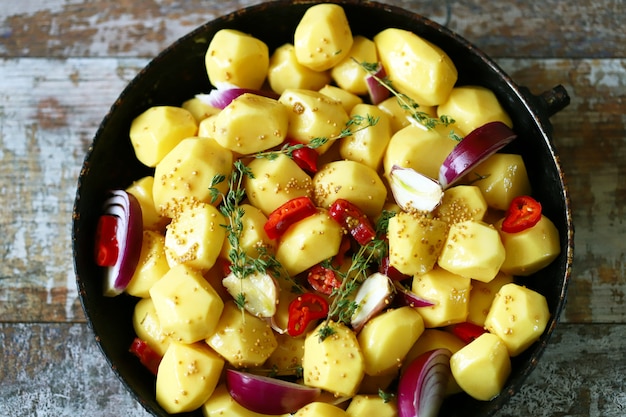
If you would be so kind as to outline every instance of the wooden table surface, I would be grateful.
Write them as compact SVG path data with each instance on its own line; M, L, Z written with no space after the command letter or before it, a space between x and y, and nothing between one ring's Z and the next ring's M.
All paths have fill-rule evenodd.
M85 153L100 121L127 82L157 53L181 36L211 18L260 1L248 0L100 0L4 0L0 9L0 273L0 416L148 416L110 371L87 326L77 294L71 250L71 214L77 178ZM388 0L390 4L402 6L450 27L487 53L520 84L538 94L561 83L571 95L571 105L553 117L554 140L569 182L576 229L574 266L567 307L541 361L523 389L497 416L626 416L626 223L626 2L622 0L541 1L507 0L490 2L481 0L416 1Z

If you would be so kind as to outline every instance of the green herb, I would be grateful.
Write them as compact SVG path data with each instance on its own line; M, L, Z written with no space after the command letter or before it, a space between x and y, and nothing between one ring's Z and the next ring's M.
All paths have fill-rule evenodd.
M338 277L341 282L341 287L333 289L331 294L332 302L329 308L329 312L325 323L318 331L318 336L321 341L334 333L330 321L334 320L339 323L349 325L352 317L358 307L357 303L353 301L352 294L358 289L360 285L367 277L369 268L372 264L380 262L382 256L386 253L387 247L387 242L383 239L375 239L360 247L358 252L353 255L351 266L347 271L343 272L329 264Z
M245 178L254 178L253 172L239 159L233 164L233 170L228 180L228 192L224 195L215 187L226 179L225 175L218 174L212 179L210 190L212 204L221 197L223 201L220 210L229 223L221 226L226 229L227 235L226 237L231 247L228 253L231 272L240 279L244 279L255 273L269 274L274 277L282 277L292 282L292 290L295 294L304 292L303 287L290 277L278 260L268 252L267 247L257 246L257 257L252 257L245 252L240 243L244 229L243 221L244 211L240 205L245 197L245 190L242 183ZM240 293L235 298L236 303L241 309L246 303L244 294Z
M420 105L408 95L398 92L394 87L391 80L387 77L381 78L376 74L379 68L379 63L374 63L360 62L354 58L351 58L373 78L395 96L401 108L408 112L413 119L428 129L433 129L440 125L447 126L452 124L456 121L449 116L443 115L439 117L433 117L426 112L420 110ZM452 130L449 134L449 138L459 141L463 139Z
M387 233L389 221L392 218L396 216L396 212L389 210L383 210L377 221L375 225L375 229L377 236L385 235Z
M244 293L242 292L241 292L234 297L234 301L238 308L242 310L244 309L246 302L246 298Z
M314 138L306 144L302 143L289 144L289 143L284 144L280 149L261 152L256 153L252 156L256 158L263 158L272 160L283 154L293 159L293 151L307 147L312 149L316 149L330 142L350 136L357 132L368 128L377 124L379 119L368 114L367 116L355 115L349 120L339 134L329 138L325 137L318 137Z
M395 394L386 392L381 389L379 389L378 392L379 397L383 400L384 403L388 403L388 402L392 401L395 396Z

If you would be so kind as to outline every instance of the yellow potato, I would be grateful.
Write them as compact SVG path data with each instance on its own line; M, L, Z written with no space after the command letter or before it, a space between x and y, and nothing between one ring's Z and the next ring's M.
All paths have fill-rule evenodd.
M162 278L150 288L150 293L163 331L175 341L183 343L193 343L204 339L213 334L224 306L222 299L200 273L184 265L179 265L174 267Z
M544 296L533 290L514 283L510 283L502 286L496 295L485 321L485 328L490 332L499 336L506 346L511 357L517 356L539 339L545 329L550 316L548 305Z
M411 32L395 28L390 28L382 31L374 37L379 56L389 78L398 91L407 95L421 106L434 106L444 102L448 97L457 79L458 74L455 65L442 49L428 41Z
M501 105L493 92L485 87L480 86L468 85L453 88L447 100L437 107L437 113L439 116L446 115L453 118L461 136L465 136L477 128L489 122L500 121L512 128L512 123L511 119Z
M265 80L269 64L269 51L267 45L262 41L252 36L233 29L221 29L214 36L210 43L205 56L205 64L210 83L217 88L225 88L234 86L242 88L259 89Z
M435 210L435 216L449 224L453 224L469 220L482 221L487 211L488 207L484 197L480 189L473 185L458 185L445 190L443 196L441 203Z
M211 203L212 195L209 188L212 180L217 174L228 176L232 169L233 155L231 151L224 148L214 140L209 138L192 137L183 140L162 159L156 167L154 176L153 193L154 204L158 212L165 216L174 217L180 201L190 198L202 202ZM227 182L223 181L215 187L222 193L227 192Z
M413 308L408 306L386 311L368 321L359 333L357 338L362 351L365 363L365 372L369 375L381 375L400 367L406 355L424 330L424 323L420 314Z
M340 62L335 65L331 70L331 75L336 84L341 88L351 93L358 95L366 95L369 91L365 80L368 74L358 63L374 63L378 62L378 55L376 50L376 46L373 41L363 36L358 35L354 37L352 46L349 54Z
M404 274L409 275L422 274L431 270L435 265L447 236L447 225L443 221L422 216L415 215L404 212L400 212L389 220L387 235L389 243L389 256L390 264Z
M156 209L153 197L154 176L146 176L133 182L126 190L136 198L141 206L143 225L144 230L149 229L147 230L163 231L170 219L161 215Z
M294 414L293 413L293 417L347 417L348 415L344 410L334 405L327 403L318 401L310 403L303 407Z
M260 366L269 358L278 345L272 330L268 323L264 320L254 316L236 306L234 302L230 301L225 303L224 308L213 334L206 339L206 343L210 346L233 366L238 368Z
M483 401L489 401L500 393L511 371L511 362L505 344L498 336L489 333L485 333L451 356L450 363L452 374L459 386L468 394L474 398Z
M342 106L348 115L357 104L363 103L363 99L357 95L347 92L347 91L333 85L327 85L318 90L319 92L341 103Z
M218 383L225 361L203 343L198 343L190 345L172 342L168 348L159 366L156 382L156 401L170 414L193 411L198 408L209 399Z
M309 7L296 27L294 35L294 43L297 59L299 63L316 71L328 70L340 62L349 54L353 41L350 26L344 11L340 5L332 4L320 4Z
M479 221L469 220L451 225L446 241L438 259L438 265L442 268L456 274L474 279L479 281L488 282L495 278L505 258L505 249L497 230L492 226Z
M276 244L274 240L270 239L264 229L267 218L259 208L249 204L242 204L238 206L243 212L241 222L243 227L238 242L238 248L252 258L258 258L262 252L270 255L274 255ZM229 253L233 248L230 241L226 239L221 251L221 256L227 260L229 257Z
M197 97L192 98L187 100L180 106L189 111L195 118L197 123L201 123L201 121L220 112L220 109L212 106ZM198 134L198 136L204 136L199 134Z
M249 170L253 173L254 178L246 177L244 181L244 187L248 198L251 204L258 208L267 216L273 211L291 199L298 197L309 196L312 192L312 182L310 177L289 157L281 154L275 159L269 159L261 158L251 161L248 165Z
M377 123L365 129L355 131L352 135L346 137L341 139L339 150L341 157L358 162L368 166L376 171L380 168L384 154L391 137L391 127L388 115L377 107L369 104L358 104L351 109L350 118L361 117L365 118L370 117L377 119Z
M163 356L172 339L166 335L162 328L153 302L151 298L142 298L136 303L133 313L133 327L138 338L142 339L159 355Z
M369 417L373 416L380 417L397 417L397 404L395 400L386 402L378 395L356 395L351 401L345 413L350 417Z
M232 100L214 119L215 131L213 138L223 147L239 154L251 154L272 148L282 143L287 136L288 126L288 113L284 106L276 100L250 93L246 93Z
M500 271L493 280L487 283L479 281L473 280L468 309L468 314L467 321L480 326L483 326L496 294L503 285L513 282L513 276Z
M367 215L373 218L380 213L387 196L387 189L376 171L370 167L358 162L347 160L340 160L324 164L313 178L315 201L318 206L328 208L338 199L345 199L358 207Z
M299 63L296 57L294 45L288 43L277 48L271 56L268 71L268 81L272 90L281 95L287 89L295 89L318 90L328 84L332 78L328 71L315 71Z
M332 219L325 209L319 209L317 213L294 224L286 230L279 240L275 257L290 275L294 276L300 273L322 261L332 257L338 253L343 235L342 229L338 222Z
M196 134L198 126L194 116L188 111L180 107L168 106L156 106L148 109L134 119L131 125L129 134L137 159L148 167L155 167L167 153L171 150L182 140Z
M307 143L316 138L325 138L329 141L321 147L316 148L319 153L324 153L340 135L349 120L349 116L341 103L317 91L298 89L286 89L278 100L288 109L289 125L288 134L289 138L303 143Z
M560 253L560 243L558 230L552 222L543 214L538 223L532 227L517 233L506 233L501 230L502 219L495 225L499 232L505 249L506 255L505 259L501 267L501 270L510 274L520 276L528 276L542 269L551 263Z
M181 263L200 270L208 270L213 267L219 255L226 236L226 230L222 225L226 224L226 219L219 210L210 204L194 201L180 206L181 210L177 213L168 226L165 237L165 252L168 264L172 267Z
M532 190L525 165L521 155L516 154L496 153L474 168L471 172L467 174L467 178L474 185L480 188L489 207L498 210L506 211L514 198L523 195L530 195Z
M412 291L419 296L435 303L433 306L425 307L419 307L418 312L422 315L424 322L426 328L434 328L456 323L460 323L465 321L468 313L468 305L471 286L471 279L454 274L439 267L436 267L425 274L414 276L412 284Z
M440 134L437 130L427 130L422 127L411 124L395 133L390 140L383 161L385 174L388 176L393 166L398 165L405 168L411 168L431 178L436 179L438 178L440 167L445 159L458 142Z
M289 374L293 373L301 366L304 353L304 337L293 337L287 334L277 334L276 339L279 345L272 353L264 365L270 368L277 369L279 373L283 372Z
M365 373L364 357L356 336L351 329L340 323L329 322L333 332L321 342L318 333L320 329L325 323L320 324L316 329L308 334L305 340L303 361L302 361L304 381L304 385L320 388L338 396L351 396L355 394ZM299 414L316 416L321 415L327 416L330 414ZM305 412L303 407L300 411Z
M156 232L144 229L141 251L138 264L130 281L125 290L130 295L144 298L149 297L149 291L152 285L162 278L168 272L170 268L165 255L165 237Z

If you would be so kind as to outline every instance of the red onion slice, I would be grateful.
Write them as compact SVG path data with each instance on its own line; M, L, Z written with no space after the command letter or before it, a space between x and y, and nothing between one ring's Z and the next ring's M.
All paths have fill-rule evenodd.
M390 95L390 91L382 83L387 75L385 70L383 66L378 62L377 70L372 74L368 74L365 79L371 103L374 105L376 105L388 98Z
M468 172L487 158L514 140L517 136L508 126L499 121L495 121L486 124L470 132L464 139L460 141L444 161L439 172L439 184L444 189L449 187L464 176Z
M114 265L106 268L105 272L104 287L104 296L116 296L123 292L132 278L138 263L141 251L143 235L143 227L141 206L135 196L123 190L113 190L110 197L104 202L104 215L112 215L118 219L117 236L117 240L119 248L119 255Z
M449 378L451 374L450 367L451 352L447 349L441 348L424 353L411 362L400 379L398 387L398 417L437 417L444 398Z
M278 379L246 373L231 369L226 369L226 380L229 392L233 399L248 410L258 413L270 415L277 415L293 413L304 406L316 400L321 393L320 389Z
M197 94L196 97L203 102L211 106L219 109L223 109L235 99L244 94L249 93L270 98L277 99L279 96L274 92L266 90L258 90L234 87L232 88L212 89L208 94Z
M389 175L389 182L395 201L401 209L408 212L415 211L424 211L429 212L435 209L441 202L443 195L443 191L440 185L433 179L418 172L411 168L405 168L394 164Z
M398 297L395 299L402 305L409 306L418 308L421 307L428 307L436 305L433 301L420 297L416 294L405 287L398 281L393 281Z

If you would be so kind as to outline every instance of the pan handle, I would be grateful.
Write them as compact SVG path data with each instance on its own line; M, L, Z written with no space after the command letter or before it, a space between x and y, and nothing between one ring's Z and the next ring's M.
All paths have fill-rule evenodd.
M541 102L546 116L549 118L569 105L570 102L570 98L565 88L561 85L558 85L553 88L542 93L537 97L539 102Z

